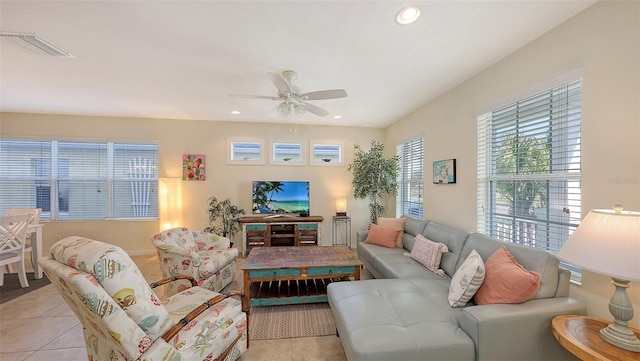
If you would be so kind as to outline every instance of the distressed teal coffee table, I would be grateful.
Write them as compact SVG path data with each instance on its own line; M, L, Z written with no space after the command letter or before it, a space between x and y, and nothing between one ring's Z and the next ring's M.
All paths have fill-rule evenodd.
M242 299L243 311L248 312L251 306L260 306L307 303L327 302L326 288L328 284L339 281L360 280L360 269L362 264L357 258L355 254L345 246L300 246L298 247L257 247L252 249L243 267L244 279L244 290Z

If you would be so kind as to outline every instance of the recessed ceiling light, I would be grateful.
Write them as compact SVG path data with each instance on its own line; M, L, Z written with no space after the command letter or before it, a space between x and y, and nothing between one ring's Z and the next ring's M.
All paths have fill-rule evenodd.
M230 114L237 115L241 114L240 113L240 111L234 110L230 111Z
M335 115L334 114L333 119L342 119L342 116L340 115Z
M419 18L420 14L420 10L417 6L413 5L409 5L404 7L398 11L395 18L397 23L403 25L410 24L414 22Z

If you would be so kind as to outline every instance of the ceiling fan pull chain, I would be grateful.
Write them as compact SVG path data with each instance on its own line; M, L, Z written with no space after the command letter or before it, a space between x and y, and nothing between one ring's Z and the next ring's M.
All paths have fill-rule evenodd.
M295 117L294 105L292 103L288 105L291 107L289 112L292 119L292 126L290 126L290 130L289 128L290 133L296 133L297 131Z

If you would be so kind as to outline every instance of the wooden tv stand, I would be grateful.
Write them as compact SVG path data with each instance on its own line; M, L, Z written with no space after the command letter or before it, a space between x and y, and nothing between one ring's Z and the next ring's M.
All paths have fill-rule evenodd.
M239 217L243 227L243 238L244 250L245 256L254 247L295 246L315 246L320 244L321 222L325 219L321 216L308 216L306 217L283 215L276 217L268 215L253 215Z

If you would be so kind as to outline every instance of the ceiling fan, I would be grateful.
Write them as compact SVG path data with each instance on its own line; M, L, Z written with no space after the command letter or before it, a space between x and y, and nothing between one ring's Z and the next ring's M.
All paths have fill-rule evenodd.
M297 72L291 70L287 70L279 74L268 72L267 76L277 89L277 96L252 95L246 94L229 94L229 97L240 98L267 99L275 100L280 102L269 114L269 116L288 115L300 115L307 111L318 116L323 117L330 113L324 109L309 103L306 101L335 99L346 97L348 93L343 89L336 89L316 91L303 93L298 87L292 83L298 78Z

